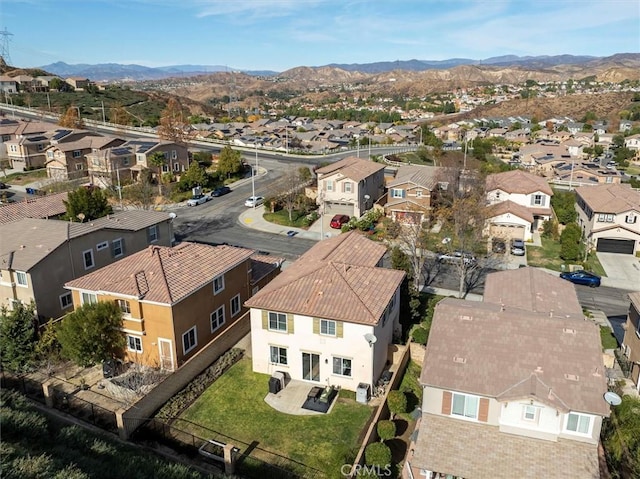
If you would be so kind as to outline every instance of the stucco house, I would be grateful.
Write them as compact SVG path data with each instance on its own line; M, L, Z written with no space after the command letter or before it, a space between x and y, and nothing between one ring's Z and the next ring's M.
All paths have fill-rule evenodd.
M576 188L576 209L578 213L578 223L581 227L589 246L597 251L628 254L634 254L640 250L640 192L636 191L625 184L605 184L594 186L587 186Z
M361 382L372 387L386 368L389 347L392 343L394 334L400 334L399 311L400 286L406 273L381 267L386 248L353 231L318 243L275 279L244 304L250 308L253 371L270 375L277 371L284 371L291 379L306 381L313 384L338 386L355 392Z
M506 172L488 175L486 179L486 190L488 210L485 230L489 236L507 239L513 238L527 240L532 239L532 233L542 226L542 222L552 217L550 202L553 192L544 178L521 170L513 170Z
M486 479L538 479L544 477L599 478L598 445L603 418L609 416L609 406L602 397L607 389L598 325L584 320L574 290L569 298L573 306L563 306L566 292L561 280L531 267L487 275L487 283L493 277L493 287L506 302L477 302L447 298L436 305L420 379L423 390L422 414L418 427L417 439L411 443L403 477ZM514 298L509 297L515 286L517 291ZM563 313L557 314L557 307L563 308ZM524 288L535 285L530 292Z
M130 210L117 213L85 223L75 223L61 220L26 218L3 224L0 234L0 302L10 310L17 301L27 304L35 300L37 314L42 318L57 318L71 310L72 304L70 292L64 289L64 283L117 261L150 245L171 245L173 240L172 218L168 213L154 211Z
M348 157L316 170L318 185L318 191L317 200L325 215L345 214L351 216L360 217L364 212L373 207L375 203L384 193L384 165L379 163L354 157Z
M85 155L108 148L117 147L126 141L118 138L101 136L93 134L86 135L81 132L77 132L65 142L54 142L45 150L46 156L46 161L47 177L62 181L79 178L88 176L87 160Z
M626 137L624 140L624 146L627 148L636 152L636 157L640 152L640 134L637 134Z
M66 284L76 308L88 302L115 301L123 312L123 333L127 336L125 360L171 371L179 367L218 335L235 324L246 311L243 305L255 289L259 289L270 281L280 270L281 261L263 256L253 259L253 250L225 245L215 246L184 242L172 247L153 245L126 258Z
M634 382L638 391L640 392L640 292L629 293L630 305L626 323L626 327L622 347L623 352L628 359L631 365L631 378Z

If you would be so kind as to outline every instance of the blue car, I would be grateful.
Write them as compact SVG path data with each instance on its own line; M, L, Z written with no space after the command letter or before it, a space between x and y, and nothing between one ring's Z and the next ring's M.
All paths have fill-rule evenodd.
M565 279L575 284L584 285L591 287L596 287L600 286L601 282L601 278L593 273L581 270L582 271L568 272L564 272L560 274L560 278Z

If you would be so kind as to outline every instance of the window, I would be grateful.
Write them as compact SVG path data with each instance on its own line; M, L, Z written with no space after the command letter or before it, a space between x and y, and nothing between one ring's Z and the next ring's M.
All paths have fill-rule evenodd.
M163 164L162 167L162 172L169 172L169 166L167 164Z
M128 350L132 352L141 353L142 349L141 338L137 336L127 335Z
M173 160L177 159L177 152L176 150L172 150L171 153L171 157Z
M283 347L274 346L270 346L270 362L274 364L283 365L288 365L287 358L287 349Z
M158 230L157 225L153 225L153 226L148 227L147 231L148 239L148 243L152 243L157 241L159 236L158 234Z
M625 222L628 224L635 224L636 222L637 216L634 214L632 213L625 217Z
M416 198L422 198L423 194L423 191L421 190L416 190L415 194L416 196Z
M130 305L129 301L118 299L116 302L121 312L125 314L130 314L131 312Z
M391 191L392 195L392 198L403 198L404 196L404 190L400 189L396 189L394 187Z
M28 282L27 275L25 272L17 271L15 271L15 276L17 285L21 286L26 287L28 286Z
M84 165L81 163L77 163L75 166L76 171L80 171L84 169Z
M53 160L54 158L54 152L52 151L48 151L47 154L48 159Z
M477 419L478 413L479 401L477 397L467 395L463 394L453 393L452 402L452 415L455 415L472 419Z
M108 241L103 241L105 242L98 243L96 246L96 250L99 251L100 251L108 247Z
M320 334L324 335L335 336L336 336L336 322L331 320L329 320L321 319L320 324Z
M17 146L15 145L10 145L10 151L13 152L17 152Z
M69 292L62 295L60 295L60 304L62 309L66 309L72 306L73 305L72 298L72 294L73 293Z
M215 311L210 315L211 331L212 333L223 325L225 321L224 306L221 306Z
M129 157L124 157L122 160L122 166L129 166L130 162L130 161Z
M139 163L144 163L145 161L145 156L143 154L140 154L136 155L136 162Z
M598 216L598 222L609 222L609 223L614 221L614 215L612 214L606 214L600 213Z
M576 413L569 413L567 416L567 421L565 429L568 431L577 433L582 434L590 434L590 417L588 416Z
M94 293L83 292L81 296L82 300L82 304L93 304L97 303L97 297Z
M500 198L501 193L498 190L495 194L495 198L497 199L501 199Z
M328 191L333 191L333 181L331 180L326 180L325 182L327 192Z
M75 158L80 158L81 156L81 151L79 150L75 150L74 152L73 150L72 157Z
M286 314L282 313L269 312L268 317L269 320L268 329L271 330L287 332L287 318Z
M350 182L347 182L343 183L344 192L347 193L351 193L352 191L352 183Z
M112 250L112 256L117 258L123 255L123 240L120 238L113 240L111 244Z
M543 195L539 194L535 194L533 200L534 198L534 205L538 205L539 206L544 205L543 199Z
M181 171L180 170L180 164L178 163L174 163L173 166L173 170L177 172Z
M94 267L95 266L93 254L93 250L91 249L83 252L83 257L84 265L85 269L89 269Z
M37 147L37 149L39 152L44 150L45 145L43 144L38 144Z
M221 275L213 279L213 286L214 294L218 294L219 292L223 291L225 286L224 283L224 277L225 276Z
M195 348L197 345L197 336L196 325L182 335L183 348L183 352L185 355Z
M537 419L538 408L532 405L525 405L523 408L523 419L527 421L536 421Z
M351 359L344 358L338 357L333 357L333 374L350 377L352 369L352 363Z
M240 296L239 294L237 295L231 299L231 315L232 317L238 314L240 310Z

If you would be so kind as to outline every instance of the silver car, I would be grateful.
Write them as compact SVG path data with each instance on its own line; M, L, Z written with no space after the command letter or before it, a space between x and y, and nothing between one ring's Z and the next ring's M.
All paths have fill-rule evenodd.
M196 206L205 203L211 199L211 197L207 195L201 194L197 195L195 195L187 201L187 206Z

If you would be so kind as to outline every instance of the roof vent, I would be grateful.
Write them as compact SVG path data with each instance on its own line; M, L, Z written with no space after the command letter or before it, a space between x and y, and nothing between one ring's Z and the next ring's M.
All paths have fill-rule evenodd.
M537 366L535 370L534 369L534 373L541 373L539 374L543 373L543 368L541 366Z
M460 315L460 320L465 321L471 321L473 320L472 316L466 315Z
M467 358L460 357L456 355L453 359L454 362L460 364L465 364L467 360L465 359Z
M576 330L575 329L567 328L563 328L563 332L569 334L575 335L576 334Z
M577 381L579 380L579 376L574 374L566 374L564 375L565 379L572 381Z

